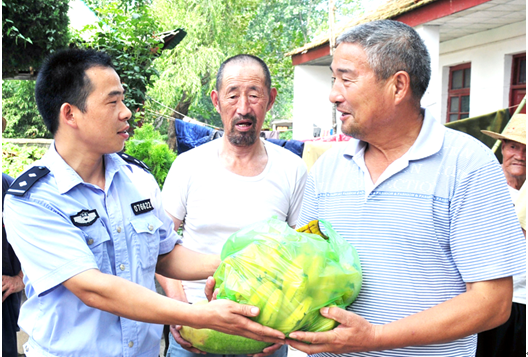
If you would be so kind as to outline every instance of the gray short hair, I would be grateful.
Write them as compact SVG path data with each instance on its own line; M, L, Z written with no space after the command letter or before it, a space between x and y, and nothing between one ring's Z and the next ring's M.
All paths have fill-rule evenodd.
M357 44L361 46L366 53L368 62L379 80L385 80L400 70L409 73L411 89L414 97L419 101L427 89L431 75L430 57L427 49L423 41L415 30L402 22L391 20L377 20L350 28L337 38L336 45L342 43Z
M224 70L227 65L231 63L234 64L241 64L254 63L260 66L263 71L264 77L264 83L269 95L271 88L271 77L269 69L265 62L263 60L256 56L248 54L240 54L229 58L222 63L217 73L216 80L216 91L219 91L222 86Z

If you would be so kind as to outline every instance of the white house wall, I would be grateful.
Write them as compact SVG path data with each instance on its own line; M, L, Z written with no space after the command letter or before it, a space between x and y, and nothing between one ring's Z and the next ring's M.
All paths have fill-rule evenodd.
M440 43L440 51L438 72L441 77L441 89L440 108L434 108L433 115L444 123L447 115L447 98L449 67L465 63L471 62L470 117L493 112L508 107L511 73L512 56L519 53L526 52L526 21L508 25L495 29Z
M439 42L440 36L439 32L440 26L421 25L415 28L415 29L424 42L430 55L430 62L431 68L438 68L439 54ZM433 111L440 109L441 79L441 74L437 71L432 70L428 88L427 89L422 98L421 103L422 107L428 108Z
M324 130L330 130L332 122L332 106L329 100L329 95L331 87L331 73L328 66L304 66L300 65L294 67L294 90L293 113L293 139L299 140L313 138L313 123Z

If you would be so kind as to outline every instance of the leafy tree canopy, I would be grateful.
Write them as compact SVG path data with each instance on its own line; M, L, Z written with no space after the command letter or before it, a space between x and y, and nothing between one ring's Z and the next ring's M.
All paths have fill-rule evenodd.
M221 62L226 58L226 54L237 53L241 51L241 35L245 33L247 25L257 7L258 1L254 0L214 0L208 1L154 0L152 6L153 15L164 31L178 27L183 27L189 35L174 49L166 52L154 63L159 72L159 76L154 85L149 88L148 95L183 114L188 115L191 105L193 109L192 115L207 123L220 126L221 122L210 102L209 95L214 85L214 77ZM169 109L161 107L150 102L153 109L159 111L168 116L174 116L174 112Z
M19 71L29 71L38 69L45 57L55 50L67 46L69 40L68 27L69 21L68 16L69 0L2 0L2 78L14 76Z
M117 72L120 76L126 91L125 103L133 113L140 110L144 103L147 86L153 82L153 76L157 72L151 63L161 51L163 44L155 34L159 33L159 27L154 19L150 14L148 5L143 1L117 1L113 2L97 1L91 3L103 6L94 9L100 19L98 23L86 27L83 32L93 34L88 41L83 41L79 33L75 39L78 46L92 48L107 52L112 58Z
M72 33L70 46L87 47L105 51L113 58L115 67L123 82L126 92L126 104L134 113L141 108L145 100L146 88L152 81L155 70L152 63L163 47L160 39L155 36L159 29L154 20L150 15L147 4L140 1L124 1L117 2L101 2L102 7L95 9L101 21L95 24L87 26L81 33ZM2 114L8 121L8 126L4 136L33 138L52 137L44 125L36 107L34 96L34 81L9 81L4 83L2 90L3 102ZM3 55L4 66L8 61L17 61L19 53L24 53L24 45L28 48L33 44L43 42L42 31L46 34L55 30L46 28L47 24L43 24L43 29L39 26L32 26L34 32L36 28L41 33L31 32L32 39L28 38L25 45L23 39L14 37L14 41L18 41L21 49L12 50L13 54ZM32 12L37 3L47 4L47 1L26 1L21 3L17 13ZM53 6L49 5L50 9L60 10L61 16L67 13L68 1L64 1L65 8L59 6L63 1L53 1ZM27 16L25 20L19 18L18 28L31 28L31 16ZM57 46L52 49L67 47L68 43L63 37L60 41L54 41ZM3 10L17 8L10 3L3 3ZM87 42L80 36L82 32L90 34L91 38ZM34 65L39 66L42 59L35 55ZM46 51L42 51L42 58L51 52L51 44ZM51 37L45 39L44 43L53 42ZM17 32L11 29L11 35ZM2 51L7 51L5 45ZM4 45L7 38L4 36ZM9 19L3 19L9 23Z
M116 67L127 91L127 104L133 112L145 109L146 116L138 115L145 122L154 122L158 130L164 124L163 131L173 129L173 123L162 119L186 115L215 126L222 126L221 121L210 100L210 92L214 88L217 69L222 61L231 56L242 53L254 54L262 58L269 66L273 84L279 93L275 106L268 115L265 125L269 126L271 120L291 118L293 98L293 68L290 57L283 57L285 53L310 41L317 36L325 34L328 28L328 0L84 0L96 13L100 19L98 23L83 30L84 34L90 33L91 37L86 43L78 33L72 41L78 46L91 47L108 52L113 57ZM38 8L33 3L49 4L46 9L55 11L49 19L67 14L67 6L57 13L58 5L68 5L66 0L24 0L14 5L13 0L3 0L4 15L3 24L4 45L7 37L20 47L28 46L37 40L10 23L13 11L23 12ZM21 124L40 121L36 109L32 107L26 97L16 97L20 94L28 95L30 89L19 85L7 86L2 95L6 98L13 97L9 116L16 115ZM154 34L183 27L188 34L175 49L162 51L161 42ZM342 18L359 9L360 0L336 0L336 18ZM47 135L36 123L28 128L20 127L13 136L41 137ZM54 26L33 26L32 21L25 21L33 31L48 33ZM9 56L3 55L4 63ZM17 114L16 109L25 111Z
M207 2L198 0L153 0L152 13L164 31L178 26L185 28L188 34L181 44L173 50L167 51L154 63L159 72L159 77L147 92L149 96L182 114L187 115L212 125L221 126L221 120L211 103L209 96L215 85L215 78L218 67L226 58L241 53L256 54L268 64L272 77L272 84L277 88L279 93L276 104L267 117L266 126L271 120L291 118L293 98L293 68L290 57L284 57L285 53L308 42L328 29L328 0L212 0ZM336 16L344 16L360 9L359 0L338 0L336 4ZM150 102L151 108L163 115L181 117L169 109Z

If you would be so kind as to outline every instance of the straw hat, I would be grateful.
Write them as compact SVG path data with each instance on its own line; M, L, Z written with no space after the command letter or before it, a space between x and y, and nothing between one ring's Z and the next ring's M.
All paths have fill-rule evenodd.
M526 145L526 114L515 114L510 120L502 134L499 134L495 132L485 130L481 130L481 132L495 139L500 140L509 140L521 143Z

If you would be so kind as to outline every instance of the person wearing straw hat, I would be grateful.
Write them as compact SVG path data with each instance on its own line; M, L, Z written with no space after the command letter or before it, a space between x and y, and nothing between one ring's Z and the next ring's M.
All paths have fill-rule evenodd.
M493 329L479 333L478 337L476 357L523 356L526 350L526 274L513 275L513 293L511 313L507 322ZM525 235L525 209L526 205L525 198L520 196L520 190L526 191L524 184L526 177L526 114L515 114L510 120L509 124L501 134L485 130L480 131L493 138L501 141L501 151L503 158L502 167L508 186L512 200L518 213L524 208L524 217L519 216L522 227Z
M515 201L518 192L524 183L526 178L526 114L516 114L511 118L509 123L502 134L485 130L481 130L481 132L495 139L502 141L501 148L503 159L502 168L512 195L512 199Z

